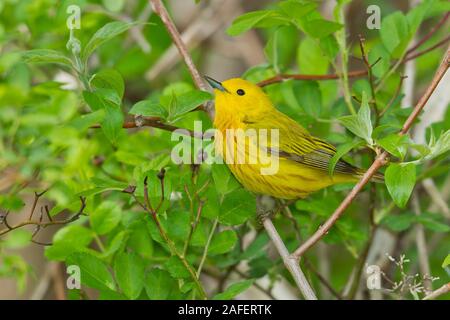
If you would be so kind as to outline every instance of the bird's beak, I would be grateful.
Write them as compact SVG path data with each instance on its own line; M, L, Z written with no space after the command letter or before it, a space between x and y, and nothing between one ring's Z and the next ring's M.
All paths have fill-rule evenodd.
M209 84L212 88L217 89L223 92L225 92L227 91L223 85L222 84L222 83L208 76L204 76L204 77Z

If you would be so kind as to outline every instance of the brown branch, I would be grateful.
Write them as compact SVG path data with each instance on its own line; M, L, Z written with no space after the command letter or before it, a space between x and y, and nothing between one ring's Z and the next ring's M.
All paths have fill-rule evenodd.
M201 139L204 133L200 132L195 132L191 130L174 126L161 122L162 120L161 118L153 117L145 117L139 121L133 121L125 122L122 127L126 129L138 128L143 127L151 127L160 129L171 132L177 131L181 134ZM101 128L101 124L96 124L89 127L94 129L97 128Z
M272 84L281 82L284 80L292 79L297 80L335 80L340 78L342 76L339 74L317 75L297 74L280 74L273 77L266 79L262 81L257 84L258 86L263 87ZM367 75L367 70L358 70L354 71L348 73L348 77L351 78L361 77Z
M383 151L375 160L363 176L326 222L305 242L290 256L298 261L305 251L306 251L321 239L326 234L345 211L365 185L370 181L372 177L381 167L387 163L388 155L387 151ZM416 105L413 111L405 122L399 134L402 135L406 134L422 110L448 69L450 62L450 50L447 49L444 58L428 88Z
M450 282L448 283L443 285L443 286L436 290L432 292L423 298L423 300L432 300L437 298L442 295L447 293L450 292Z
M428 48L418 52L405 56L404 60L402 61L403 63L416 58L425 54L447 43L450 39L450 35Z
M450 12L447 12L442 18L426 35L421 38L421 40L417 41L417 43L412 47L407 50L407 54L408 54L414 51L431 38L445 23L448 19L450 15Z
M202 90L208 90L204 83L190 55L186 46L182 40L181 36L169 15L164 5L161 0L150 0L150 2L154 11L161 19L174 43L178 49L181 56L182 56L192 78L197 87Z
M378 110L376 97L375 82L375 81L372 70L373 66L381 60L380 58L376 60L374 64L371 65L368 59L368 57L366 53L364 44L365 40L361 34L358 35L359 39L359 44L362 58L367 70L367 76L370 87L371 93L371 101L373 102L373 106L375 117L375 127L379 125L378 124L380 119L380 114Z
M39 193L35 192L34 195L35 195L32 206L30 211L29 220L31 220L33 216L34 212L40 197L48 190L44 190L43 192Z
M32 225L36 226L36 230L33 233L31 241L37 244L50 245L46 243L42 243L33 239L40 229L48 226L55 225L62 225L70 223L78 219L83 213L86 206L85 198L80 196L81 204L80 208L76 214L69 218L62 220L56 221L58 220L50 220L46 222L42 222L43 218L44 210L41 210L41 215L38 221L29 220L23 221L15 225L9 225L7 221L7 215L5 215L3 222L7 228L1 231L0 232L0 236L1 236L16 229L18 229L28 225Z
M408 77L406 76L400 76L400 80L395 92L393 96L390 100L386 106L380 113L380 117L382 117L393 104L398 97L401 91L403 84L404 80Z

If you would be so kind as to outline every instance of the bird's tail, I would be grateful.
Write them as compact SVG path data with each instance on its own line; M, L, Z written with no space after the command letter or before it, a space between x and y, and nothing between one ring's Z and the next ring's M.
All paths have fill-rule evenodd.
M372 182L380 183L384 183L385 179L384 178L384 174L378 172L374 174L371 179ZM366 171L361 169L358 169L356 175L356 177L360 178L364 175Z

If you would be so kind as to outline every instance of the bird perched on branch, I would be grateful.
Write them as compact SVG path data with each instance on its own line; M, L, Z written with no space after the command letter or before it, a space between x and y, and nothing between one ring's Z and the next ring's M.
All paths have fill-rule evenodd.
M240 78L235 78L220 82L209 77L205 77L209 84L214 88L215 98L215 114L214 125L218 130L216 134L216 152L220 154L236 178L247 189L255 193L268 195L283 199L291 199L302 198L313 192L338 183L355 182L363 175L365 171L354 166L343 160L339 160L336 164L332 175L329 170L329 164L336 152L336 148L324 140L313 136L304 128L292 119L276 109L269 98L260 87ZM376 174L372 179L377 182L383 182L383 174Z

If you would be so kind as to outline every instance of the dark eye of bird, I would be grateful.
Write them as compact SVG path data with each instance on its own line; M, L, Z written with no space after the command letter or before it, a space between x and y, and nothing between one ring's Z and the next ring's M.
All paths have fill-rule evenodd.
M238 89L236 92L237 94L241 96L245 95L245 91L242 89Z

